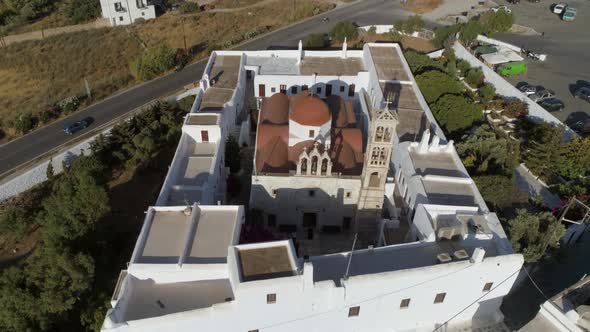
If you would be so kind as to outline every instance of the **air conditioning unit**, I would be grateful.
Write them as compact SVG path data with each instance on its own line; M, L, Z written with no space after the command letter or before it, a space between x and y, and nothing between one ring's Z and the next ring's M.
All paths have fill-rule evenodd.
M451 256L447 253L441 253L437 255L437 259L438 263L446 263L452 261L452 260Z
M441 215L436 218L436 233L438 239L446 239L451 240L455 236L461 235L462 237L465 233L465 225L453 215Z
M454 257L459 260L461 260L469 258L469 256L466 250L462 249L461 249L454 252Z

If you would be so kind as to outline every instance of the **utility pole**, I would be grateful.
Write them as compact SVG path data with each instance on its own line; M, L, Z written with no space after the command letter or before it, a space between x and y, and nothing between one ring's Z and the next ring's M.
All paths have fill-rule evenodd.
M182 20L182 30L183 34L184 48L185 53L187 49L187 44L185 30L185 18L183 15Z

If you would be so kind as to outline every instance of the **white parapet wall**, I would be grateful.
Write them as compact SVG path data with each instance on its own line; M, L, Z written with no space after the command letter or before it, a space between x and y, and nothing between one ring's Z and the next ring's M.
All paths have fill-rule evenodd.
M494 71L479 60L462 45L458 42L455 42L453 48L457 57L467 61L472 66L481 68L485 76L485 81L494 85L497 93L504 96L517 98L527 103L529 111L528 117L533 121L538 122L543 121L552 124L565 126L565 139L568 140L577 135L574 131L554 116L524 94Z

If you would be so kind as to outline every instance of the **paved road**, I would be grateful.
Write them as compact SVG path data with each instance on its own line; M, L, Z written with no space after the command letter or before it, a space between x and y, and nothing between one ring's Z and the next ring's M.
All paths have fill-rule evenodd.
M548 0L543 0L539 3L531 3L523 0L520 5L510 6L516 16L516 23L534 28L538 33L545 32L544 36L528 36L509 34L501 34L496 38L539 52L549 54L546 62L535 62L529 61L529 69L527 74L510 78L511 82L516 83L523 80L535 84L541 85L556 92L558 98L562 99L565 104L565 112L552 113L558 118L570 124L576 121L590 116L590 103L574 98L569 86L577 80L590 80L590 39L587 34L590 29L590 1L584 0L571 0L566 2L578 9L578 16L574 22L564 22L556 15L550 11L551 4L558 1Z
M87 117L95 118L92 127L99 126L140 106L156 98L165 96L200 78L206 64L206 60L186 67L183 71L165 76L114 96L62 120L56 122L19 139L0 146L0 175L56 147L65 143L73 138L64 134L61 129L64 123L78 120ZM375 24L390 24L395 20L409 14L398 9L399 2L390 0L366 0L316 16L312 19L265 36L242 45L239 49L250 50L265 49L269 47L293 47L309 33L328 32L335 23L342 20L350 20L360 25ZM324 16L330 17L329 23L321 23Z

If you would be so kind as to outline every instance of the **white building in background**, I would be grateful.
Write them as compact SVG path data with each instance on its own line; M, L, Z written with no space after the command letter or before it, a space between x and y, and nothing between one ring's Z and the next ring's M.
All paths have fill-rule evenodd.
M490 212L462 164L451 141L447 141L427 105L397 44L366 44L362 50L346 50L346 43L341 51L270 50L264 51L214 51L208 61L193 108L185 119L182 136L155 207L149 208L128 267L120 275L102 331L423 331L486 328L502 322L501 302L512 286L524 261L521 255L514 254L496 214ZM246 223L244 207L224 205L226 170L224 163L225 140L231 133L243 145L250 144L250 117L258 127L254 144L252 184L249 207L261 210Z
M156 13L155 6L151 0L100 0L102 15L104 18L108 19L111 26L128 25L140 20L148 20L156 17Z

